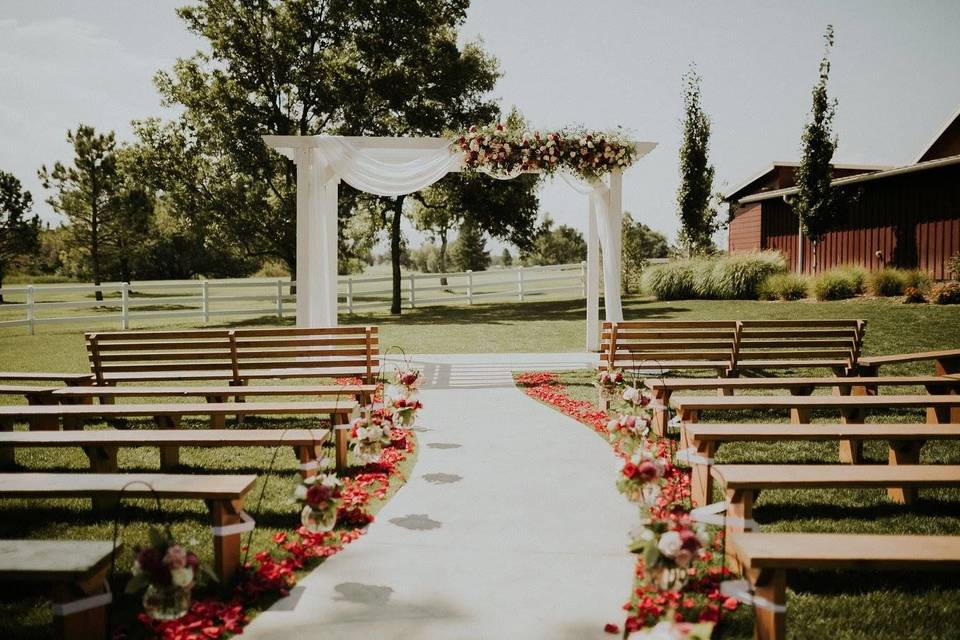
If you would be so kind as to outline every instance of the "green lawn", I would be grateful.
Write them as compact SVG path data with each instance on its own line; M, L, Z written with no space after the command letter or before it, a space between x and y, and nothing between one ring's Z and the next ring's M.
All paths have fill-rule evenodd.
M806 574L791 577L791 633L793 637L844 638L960 637L955 621L960 617L960 585L957 578L874 574L834 576ZM585 326L584 300L551 300L539 302L406 309L400 318L381 313L340 317L344 324L378 324L381 328L383 351L396 346L410 352L524 352L583 351ZM960 346L960 308L899 304L884 299L828 303L778 303L706 301L655 302L631 297L624 304L626 319L654 318L721 319L754 318L860 318L868 320L865 351L872 354ZM756 517L766 530L838 530L960 534L960 496L959 492L925 493L920 503L909 509L888 505L880 492L855 494L768 492L759 499ZM248 505L258 523L252 542L253 549L265 547L273 532L290 528L297 510L290 497L297 476L293 452L258 449L183 450L182 461L187 472L257 473L260 477ZM82 329L116 329L113 322L99 326L67 325L42 327L36 336L25 336L22 328L0 331L0 370L87 370ZM0 501L0 537L57 537L110 539L113 518L94 516L82 501L49 502L40 506ZM0 585L0 637L45 637L50 617L37 592ZM746 445L721 447L718 457L720 461L825 461L835 459L835 446L798 444L786 447ZM204 506L188 501L165 503L165 516L181 539L197 540L197 551L210 555L210 541ZM24 469L63 470L84 468L85 458L79 450L18 452L17 463ZM158 520L150 502L130 500L121 537L129 549L144 542L147 524ZM154 449L121 450L120 465L125 470L156 471L160 458ZM960 463L960 447L937 444L925 452L925 461ZM750 613L745 609L734 617L724 637L749 636ZM589 374L575 373L566 378L574 392L594 399ZM273 428L304 425L297 421L260 420L252 424ZM850 628L854 619L864 620L866 631L844 636L835 629ZM210 326L238 326L273 323L271 317ZM883 459L882 447L867 447L873 460ZM130 428L149 428L149 422L129 421ZM204 421L186 421L184 427L204 427ZM909 420L909 413L879 418ZM197 326L165 322L161 327ZM120 560L124 570L129 564L129 553ZM920 371L921 364L900 371ZM257 501L266 483L262 505ZM0 397L0 403L17 400Z

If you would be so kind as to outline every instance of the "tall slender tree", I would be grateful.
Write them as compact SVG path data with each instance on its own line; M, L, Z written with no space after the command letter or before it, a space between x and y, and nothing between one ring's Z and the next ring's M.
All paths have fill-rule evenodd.
M40 221L38 216L28 216L32 206L32 194L22 188L21 182L11 174L0 170L0 289L2 289L3 279L10 265L14 260L39 250ZM3 296L0 292L0 304L3 304Z
M80 124L75 132L67 131L67 140L73 147L75 155L72 166L56 162L52 170L42 167L38 174L45 188L55 189L56 193L47 200L54 210L65 215L69 220L76 240L89 256L91 269L95 285L100 285L103 271L103 237L115 210L114 201L117 185L117 166L115 133L97 134L94 127ZM96 300L103 300L102 292L98 289L96 293Z
M701 105L701 78L693 64L683 76L684 87L683 92L684 114L682 140L679 153L680 183L677 195L678 213L681 221L680 242L689 254L705 253L714 250L712 236L720 227L713 194L714 167L709 163L709 142L711 131L711 122Z
M802 137L802 157L796 173L797 192L792 201L792 207L798 218L801 232L812 241L812 257L811 270L816 274L818 267L818 249L821 238L839 222L845 202L841 193L831 188L833 168L831 162L839 140L832 129L838 101L829 99L827 88L830 70L829 56L834 44L834 28L828 24L824 34L825 50L820 62L818 80L812 91L812 106L809 119L805 126Z

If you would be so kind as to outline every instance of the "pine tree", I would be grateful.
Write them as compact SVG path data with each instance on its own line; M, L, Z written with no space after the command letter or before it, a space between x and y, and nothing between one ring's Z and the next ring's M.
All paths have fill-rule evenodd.
M679 157L681 180L677 196L678 211L681 222L680 241L690 255L713 251L712 235L720 228L717 211L712 202L714 170L708 159L711 122L701 106L701 78L692 64L683 77L684 85L683 99L685 116Z
M504 267L511 267L513 263L513 258L510 252L507 248L504 248L502 253L501 260Z
M791 204L799 221L801 233L810 238L813 247L811 270L816 273L818 266L818 245L823 236L836 225L844 204L841 194L831 188L832 170L832 160L838 140L832 129L837 103L836 99L830 100L827 93L827 86L830 69L829 55L834 43L833 25L828 25L824 35L826 47L819 68L819 79L812 91L813 101L810 120L805 127L802 138L803 149L801 161L796 173L797 193Z
M472 218L467 218L461 226L453 252L453 261L458 271L482 271L487 269L491 262L490 254L486 249L486 243L483 232Z
M32 206L32 196L30 192L22 189L21 182L11 174L0 170L0 288L2 288L3 278L9 266L14 260L35 252L40 248L39 238L40 226L39 217L35 215L31 217L28 215ZM3 297L0 293L0 304L3 304Z

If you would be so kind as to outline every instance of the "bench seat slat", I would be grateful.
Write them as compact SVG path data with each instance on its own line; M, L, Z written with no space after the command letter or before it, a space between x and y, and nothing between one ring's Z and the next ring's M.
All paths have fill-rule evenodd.
M960 487L960 465L786 465L782 464L768 465L724 465L713 465L711 472L714 478L729 491L743 490L837 488L883 488L892 486L905 487Z
M108 541L64 540L0 540L0 579L15 581L48 582L81 580L107 566L113 553L113 543Z
M117 386L101 387L91 386L56 388L50 389L54 397L93 397L97 396L120 397L181 396L185 397L202 396L230 396L234 395L253 396L288 395L301 395L305 396L318 395L330 396L340 395L345 397L359 393L372 394L377 390L377 385L295 385L227 386L223 385L215 386L210 385L155 387L121 387Z
M678 409L696 410L769 409L801 407L813 409L846 408L928 407L933 406L960 406L960 395L890 395L868 396L837 396L824 394L807 396L774 396L762 395L740 396L673 396L670 401L671 405Z
M202 447L238 446L305 446L322 443L331 433L326 429L238 429L133 430L105 429L81 431L31 431L0 432L0 447L36 447L133 446L172 445Z
M960 386L960 377L954 376L887 376L883 377L849 377L807 378L803 377L763 378L668 378L664 379L654 378L647 378L644 383L649 389L686 390L725 388L723 389L748 389L752 388L769 389L787 389L793 387L828 387L839 386L843 387L860 386L912 386L933 385Z
M154 495L145 484L130 483L134 480L151 485L161 498L236 500L242 498L253 486L257 476L251 475L208 475L143 473L131 474L59 473L0 473L0 497L21 498L45 498L49 499L117 495L122 489L124 496L136 498L149 498Z
M337 412L348 412L360 406L355 400L342 399L335 401L228 403L173 403L113 405L60 405L0 406L0 417L65 416L100 417L117 417L171 415L211 415L216 414L239 415L262 415L281 414L288 415L325 414Z
M920 440L935 439L939 440L960 439L960 424L910 424L898 423L880 424L876 423L864 424L826 424L798 425L778 423L765 424L747 423L718 424L712 423L689 423L684 425L689 438L700 441L741 442L776 441L826 441L843 439L858 440Z

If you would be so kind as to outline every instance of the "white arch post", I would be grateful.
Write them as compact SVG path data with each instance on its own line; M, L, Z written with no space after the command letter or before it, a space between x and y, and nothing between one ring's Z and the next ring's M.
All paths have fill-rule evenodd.
M448 173L462 169L462 157L444 138L396 138L317 136L263 136L265 143L297 164L297 324L304 327L337 326L337 306L338 188L341 180L362 191L384 196L408 194L429 186ZM621 284L622 174L618 168L609 174L607 183L597 180L588 184L576 179L567 180L578 191L588 195L587 323L586 349L595 352L599 347L599 276L602 258L605 316L608 321L622 321ZM647 155L657 143L637 142L637 156Z

